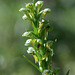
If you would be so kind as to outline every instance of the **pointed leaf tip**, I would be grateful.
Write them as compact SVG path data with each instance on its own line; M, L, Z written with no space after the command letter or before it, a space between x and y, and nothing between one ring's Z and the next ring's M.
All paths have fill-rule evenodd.
M68 75L69 75L70 70L67 70L69 71L65 74Z

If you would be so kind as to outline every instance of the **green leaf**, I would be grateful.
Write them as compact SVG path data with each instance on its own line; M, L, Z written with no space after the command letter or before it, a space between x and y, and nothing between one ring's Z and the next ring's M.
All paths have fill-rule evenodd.
M36 35L33 31L32 34L35 38L39 38L37 33Z
M53 70L53 74L58 74L60 72L60 68L57 68Z
M38 52L36 47L34 46L33 46L35 50L36 54L36 55L40 61L41 57L40 54Z
M38 70L41 72L39 68L32 62L24 55L23 55L26 60L31 64Z
M35 34L37 34L37 28L35 26L33 22L32 21L32 26Z
M65 74L68 75L69 75L70 70L67 70L69 71Z
M49 26L51 25L47 25L44 27L46 31L52 31L53 27Z
M53 41L47 41L46 45L50 47L53 45Z

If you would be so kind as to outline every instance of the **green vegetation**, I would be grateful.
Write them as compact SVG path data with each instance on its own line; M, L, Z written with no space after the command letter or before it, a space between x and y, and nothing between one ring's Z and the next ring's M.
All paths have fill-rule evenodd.
M32 55L34 57L35 61L35 63L39 63L38 64L39 67L38 67L33 63L24 55L24 56L29 63L30 63L42 73L42 75L57 75L59 73L60 69L58 68L52 70L52 58L54 54L53 49L53 43L54 45L55 41L50 41L52 40L48 41L47 39L48 35L48 31L52 31L53 28L50 26L49 21L44 19L45 16L51 12L51 9L47 8L46 7L43 11L42 8L44 1L38 1L36 2L33 0L33 3L29 3L25 5L25 8L22 8L18 11L22 12L20 11L24 12L24 16L22 18L25 20L29 20L33 28L33 31L29 31L24 33L22 36L24 37L28 37L29 39L25 42L25 46L31 46L29 47L28 48L27 53ZM69 71L68 73L65 75L69 75Z
M31 31L33 31L32 27L29 21L27 20L22 20L23 12L19 12L19 10L21 7L25 7L25 3L30 3L33 1L31 0L0 0L0 75L41 75L41 72L40 72L27 61L23 56L24 55L31 61L34 63L35 63L35 61L32 55L28 54L27 51L28 48L25 46L24 45L25 41L30 37L22 37L22 35L26 30L26 32ZM54 41L56 39L58 40L53 47L53 50L54 54L52 58L52 71L55 68L59 67L60 69L60 71L58 75L66 75L67 70L70 69L70 71L69 75L75 75L75 0L41 0L44 1L44 5L43 5L42 9L46 8L50 8L51 9L51 13L47 15L46 15L44 19L49 20L50 26L54 28L53 29L50 33L49 31L48 34L47 41L50 40ZM38 63L36 63L36 66L38 66ZM38 0L34 0L36 1Z

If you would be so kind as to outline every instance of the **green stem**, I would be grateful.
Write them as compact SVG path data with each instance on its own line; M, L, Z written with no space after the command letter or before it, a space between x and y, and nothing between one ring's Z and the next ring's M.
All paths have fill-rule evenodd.
M35 0L33 0L34 5L35 4Z
M37 28L35 26L33 22L32 21L32 26L35 34L37 34Z

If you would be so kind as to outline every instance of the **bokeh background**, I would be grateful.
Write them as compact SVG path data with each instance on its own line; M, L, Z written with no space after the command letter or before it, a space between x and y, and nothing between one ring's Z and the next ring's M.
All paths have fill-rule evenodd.
M29 63L27 62L23 56L25 54L33 63L34 61L33 57L30 56L26 53L27 47L24 46L25 40L28 38L24 38L21 36L25 31L32 30L32 28L29 22L30 21L26 21L22 20L23 13L21 13L18 11L20 8L25 6L25 3L32 2L32 0L0 0L0 75L41 75L41 73L37 70ZM53 59L53 67L60 67L61 69L60 75L65 75L69 68L70 70L70 75L75 75L75 0L42 0L45 1L44 4L43 8L51 8L52 11L51 14L48 15L44 18L50 20L50 24L53 28L53 31L48 33L50 34L49 35L48 40L53 40L57 39L58 40L54 47L54 51L55 53Z

